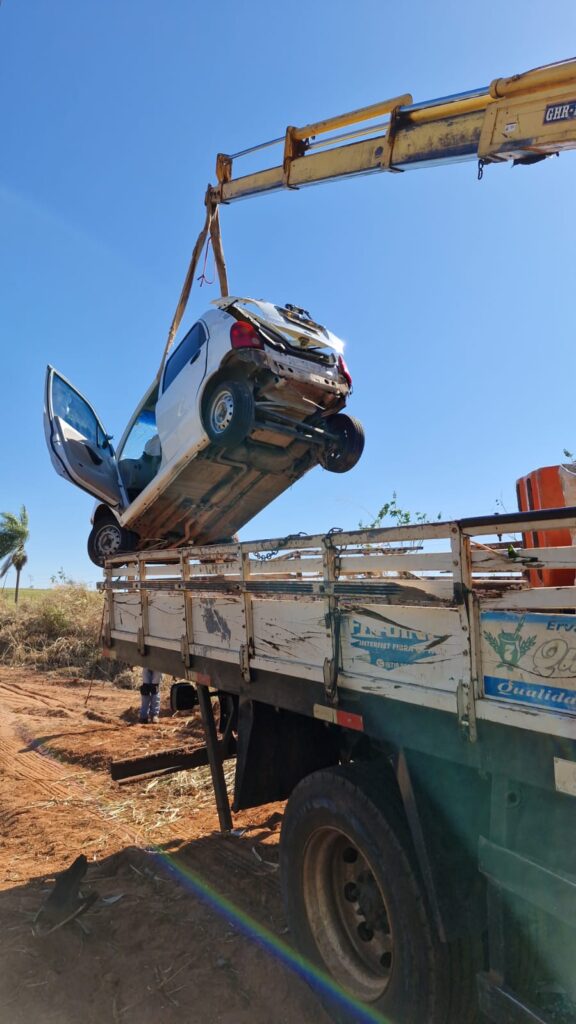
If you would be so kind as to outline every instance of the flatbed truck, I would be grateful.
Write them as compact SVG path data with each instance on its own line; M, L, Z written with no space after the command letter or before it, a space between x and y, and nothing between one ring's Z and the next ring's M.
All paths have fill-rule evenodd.
M236 751L233 811L286 799L280 845L281 882L290 932L297 949L346 991L349 1001L329 1006L335 1021L378 1020L412 1024L466 1024L480 1019L505 1024L566 1024L576 1016L576 586L533 586L540 570L576 570L576 546L531 548L525 538L576 529L576 508L571 508L309 536L300 535L216 546L150 551L110 559L105 568L103 644L109 656L175 676L174 707L188 707L198 693L221 825L230 829L232 821L222 766L225 749ZM235 746L217 740L211 700L217 695L224 710L225 735Z

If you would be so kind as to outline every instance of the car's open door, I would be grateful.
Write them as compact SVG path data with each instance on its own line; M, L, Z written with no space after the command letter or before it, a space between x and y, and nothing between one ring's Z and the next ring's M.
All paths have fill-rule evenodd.
M110 439L91 406L81 394L61 375L52 367L48 365L46 377L44 424L47 444L53 465L59 474L100 500L113 507L124 508L126 501Z

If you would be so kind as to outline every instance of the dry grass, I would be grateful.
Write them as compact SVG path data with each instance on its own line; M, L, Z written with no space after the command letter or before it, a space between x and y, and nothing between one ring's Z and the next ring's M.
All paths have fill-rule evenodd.
M108 818L138 829L140 835L157 841L163 829L179 820L212 808L214 804L214 799L210 767L201 766L164 777L157 777L148 782L133 796L127 796L118 801L108 803L105 812ZM229 791L234 786L235 762L230 760L224 764L224 775ZM191 809L191 796L194 803Z
M25 598L16 606L5 600L0 600L0 664L19 666L30 665L40 669L72 669L80 676L89 677L93 675L110 678L127 674L125 665L104 660L101 653L100 634L104 596L81 585L69 583L54 588L31 601Z

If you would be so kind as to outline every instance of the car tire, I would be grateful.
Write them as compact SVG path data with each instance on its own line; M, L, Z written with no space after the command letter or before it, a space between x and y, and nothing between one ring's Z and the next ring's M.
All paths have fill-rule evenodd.
M356 465L363 452L365 441L364 430L359 420L346 414L339 413L328 417L325 423L325 427L333 436L326 440L324 447L320 449L319 458L320 463L326 470L336 473L343 473L348 471Z
M100 518L95 524L89 535L87 546L89 558L96 566L103 567L106 559L115 555L135 550L137 535L121 526L111 513Z
M252 390L248 383L242 380L230 380L217 383L207 396L203 408L203 424L207 434L213 444L220 446L231 446L241 443L251 431L254 423L254 400Z
M335 981L333 986L315 982L314 987L334 1021L344 1024L375 1018L402 1024L471 1024L477 1020L476 984L478 940L472 935L448 944L440 942L417 866L411 839L396 792L373 770L361 764L321 770L303 779L290 796L283 820L280 849L281 885L289 928L297 949L314 967L307 972L318 978L317 968Z

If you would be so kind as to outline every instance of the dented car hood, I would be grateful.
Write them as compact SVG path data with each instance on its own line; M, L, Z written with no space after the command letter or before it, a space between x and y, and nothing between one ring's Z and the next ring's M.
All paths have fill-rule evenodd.
M284 335L290 344L306 349L342 354L344 350L344 342L326 328L312 320L307 312L294 306L278 306L266 301L247 298L229 296L213 300L212 304L223 309L235 308L239 312L245 311L264 326L269 326L278 334Z

